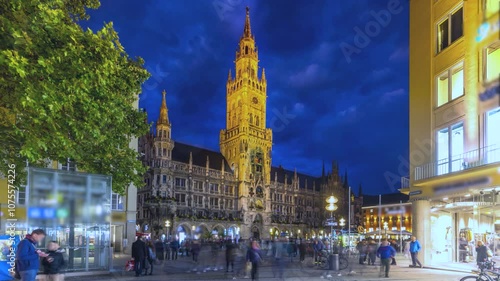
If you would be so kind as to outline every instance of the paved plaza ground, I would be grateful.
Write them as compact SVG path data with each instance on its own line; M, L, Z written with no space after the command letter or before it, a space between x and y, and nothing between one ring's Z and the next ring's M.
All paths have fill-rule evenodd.
M206 280L250 280L244 271L245 263L241 262L234 266L242 272L238 275L230 272L226 273L224 256L222 252L217 258L212 257L209 251L203 251L200 256L200 262L194 263L191 257L179 256L176 261L169 260L155 266L153 275L135 277L133 272L124 272L124 265L130 257L122 254L116 255L114 261L114 267L111 273L106 273L81 276L74 276L70 274L66 277L66 281L101 281L124 280L142 280L146 281L169 280L195 280L199 281ZM307 257L304 263L300 263L297 257L287 261L284 273L284 280L296 281L333 280L338 281L353 280L425 280L456 281L469 274L465 272L432 269L428 268L410 268L408 259L401 255L397 257L398 265L392 266L389 278L379 278L379 266L359 265L356 257L351 257L348 269L335 272L314 267L311 257ZM281 280L273 276L273 268L271 262L271 257L266 257L259 269L259 280Z

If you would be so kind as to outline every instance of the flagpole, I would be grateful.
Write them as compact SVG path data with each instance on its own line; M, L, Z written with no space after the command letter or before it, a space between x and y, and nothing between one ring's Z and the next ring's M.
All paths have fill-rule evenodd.
M401 211L400 220L400 251L402 252L403 247L402 240L402 220L404 213L404 209L402 204L402 200L400 200L400 213Z
M349 205L349 210L348 215L349 213L348 222L348 255L349 255L351 247L350 241L351 229L351 186L349 186L349 199L348 197L349 202L348 207Z
M381 203L381 193L379 196L379 213L378 211L379 215L378 213L379 221L378 219L379 225L379 245L381 241L381 213L382 204Z

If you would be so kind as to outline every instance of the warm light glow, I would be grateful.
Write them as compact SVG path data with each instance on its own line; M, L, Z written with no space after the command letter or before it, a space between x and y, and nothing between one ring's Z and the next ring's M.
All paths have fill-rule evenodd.
M166 222L165 220L165 225L167 228L171 226L171 223L168 219Z
M337 203L338 201L338 199L337 198L333 196L329 196L326 200L327 203L332 204Z
M337 206L333 204L330 204L326 206L326 210L333 212L333 211L337 210L338 207Z

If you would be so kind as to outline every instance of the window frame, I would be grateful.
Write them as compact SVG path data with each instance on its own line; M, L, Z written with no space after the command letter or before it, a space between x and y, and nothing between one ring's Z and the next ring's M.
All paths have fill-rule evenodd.
M435 129L434 133L435 141L434 157L436 166L436 175L444 175L448 174L462 170L462 168L454 169L453 162L461 159L456 157L460 155L453 155L453 145L452 147L453 139L453 131L456 127L461 125L463 133L463 143L465 148L465 120L460 120L449 124ZM447 147L446 158L438 159L439 151L438 133L445 129L447 130ZM443 173L439 171L440 164L439 163L444 160L447 162L441 164L446 164L446 169ZM465 149L461 154L462 155L466 153Z
M435 82L434 88L435 96L434 100L436 109L458 99L465 95L465 65L464 61L460 61L443 71L436 75L434 80ZM461 94L454 98L453 99L453 74L461 70L462 72L462 90ZM439 105L439 99L440 95L439 88L439 79L444 76L447 76L447 101Z
M460 5L452 9L444 16L439 20L435 26L435 30L436 34L435 36L436 44L436 54L439 54L451 46L460 39L464 37L464 13L463 4L460 4ZM462 10L462 34L457 38L453 41L452 40L452 16L457 13L461 8ZM448 37L447 43L448 43L445 47L441 48L441 42L439 39L439 27L446 21L448 21L447 27Z
M490 49L495 49L495 52L500 52L500 42L498 41L497 41L484 48L483 53L483 69L482 67L483 72L482 76L483 86L488 87L495 84L500 82L500 73L495 76L495 77L490 78L486 77L488 76L488 54Z

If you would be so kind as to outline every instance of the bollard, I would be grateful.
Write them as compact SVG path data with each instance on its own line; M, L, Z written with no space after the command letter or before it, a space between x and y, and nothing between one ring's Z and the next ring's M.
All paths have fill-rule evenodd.
M329 269L334 271L338 271L339 269L339 254L333 254L329 255L329 260L328 258L329 264Z

